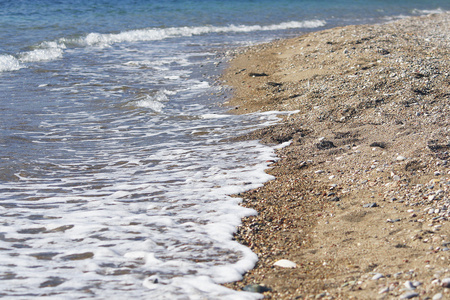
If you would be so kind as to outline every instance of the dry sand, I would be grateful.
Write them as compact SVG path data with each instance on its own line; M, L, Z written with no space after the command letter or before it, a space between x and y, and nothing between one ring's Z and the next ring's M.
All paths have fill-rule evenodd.
M225 84L234 87L234 97L228 103L236 113L273 110L299 111L283 119L280 124L256 132L244 138L258 138L264 142L276 144L291 140L291 145L278 151L279 159L268 172L277 178L262 187L240 195L244 206L256 208L258 216L246 218L235 238L251 248L260 257L256 267L247 273L242 281L226 285L236 289L265 287L271 290L264 293L266 299L430 299L450 299L450 254L450 176L449 172L450 142L450 62L450 13L444 13L378 25L351 26L307 34L294 39L278 41L241 50L236 54L222 79ZM280 268L273 264L282 258L297 263L295 268Z

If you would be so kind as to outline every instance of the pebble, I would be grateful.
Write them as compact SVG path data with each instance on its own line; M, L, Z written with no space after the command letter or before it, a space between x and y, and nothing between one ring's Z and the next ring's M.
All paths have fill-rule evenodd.
M384 277L384 275L380 273L376 273L372 278L372 280L377 280Z
M433 300L439 300L443 298L443 294L442 293L438 293L434 295L432 299Z
M362 206L365 208L371 208L378 207L377 203L373 202L374 203L367 203Z
M444 278L443 280L442 278L441 285L446 288L450 288L450 278Z
M398 161L402 161L406 160L406 157L405 157L401 155L400 155L398 156L397 156L396 160Z
M294 262L284 259L283 259L274 263L274 266L276 266L284 268L296 268L297 266L298 265Z
M404 284L405 288L409 290L415 290L416 288L416 286L410 281L406 281Z
M243 289L243 291L251 292L256 293L263 293L269 291L271 291L271 289L265 286L257 284L252 284L245 286Z
M409 293L402 294L399 299L409 299L414 298L419 296L419 293L415 292L407 292Z

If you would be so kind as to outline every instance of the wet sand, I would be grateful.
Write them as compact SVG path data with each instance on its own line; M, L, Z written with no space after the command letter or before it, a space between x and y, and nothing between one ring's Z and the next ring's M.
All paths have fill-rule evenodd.
M234 96L227 104L236 113L276 110L297 112L286 117L277 125L253 133L243 139L259 139L265 143L276 144L291 141L290 145L278 151L279 159L268 172L277 178L263 187L241 194L243 205L258 210L258 216L246 218L236 234L236 239L251 248L260 257L256 267L247 273L242 281L226 284L230 288L269 290L264 292L265 299L400 299L441 299L450 298L450 250L450 171L449 167L450 147L450 13L444 13L377 25L350 26L311 33L295 38L238 50L222 80L224 84L234 88ZM273 265L282 258L297 264L293 269Z

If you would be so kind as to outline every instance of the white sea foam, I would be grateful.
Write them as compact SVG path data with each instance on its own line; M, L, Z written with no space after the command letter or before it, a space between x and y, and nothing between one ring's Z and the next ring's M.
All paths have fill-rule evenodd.
M439 8L432 10L423 10L415 9L412 11L414 15L415 14L423 15L432 14L438 14L446 12L443 9Z
M265 31L281 30L299 28L316 28L324 26L326 22L322 20L309 20L307 21L294 21L262 26L263 25L240 25L218 26L181 27L165 28L153 28L127 31L115 34L110 34L90 33L84 38L79 39L78 43L88 46L107 46L116 43L127 42L148 41L161 40L169 38L182 37L212 33L242 32Z
M160 90L154 95L145 95L138 100L132 102L132 105L139 107L146 108L148 108L158 113L162 112L165 106L164 102L168 102L170 100L169 99L167 95L172 94L174 94L165 90Z
M0 55L0 72L9 71L14 71L20 69L24 67L20 62L19 60L14 57L10 55Z

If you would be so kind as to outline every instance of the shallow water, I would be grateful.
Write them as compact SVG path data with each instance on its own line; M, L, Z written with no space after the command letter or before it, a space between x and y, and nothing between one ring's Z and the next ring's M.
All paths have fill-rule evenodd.
M243 116L230 115L219 105L230 95L228 90L213 83L223 69L226 51L238 47L340 25L383 21L450 8L446 1L411 2L407 5L375 0L365 4L348 1L331 2L303 1L92 1L67 1L0 1L0 211L2 226L0 230L0 295L25 299L37 297L53 299L104 298L171 299L256 299L259 295L228 290L217 284L236 280L256 263L256 255L231 239L242 217L256 213L238 205L240 199L229 196L261 185L272 177L264 173L268 161L276 159L272 148L254 142L231 142L230 138L276 121L276 112Z

